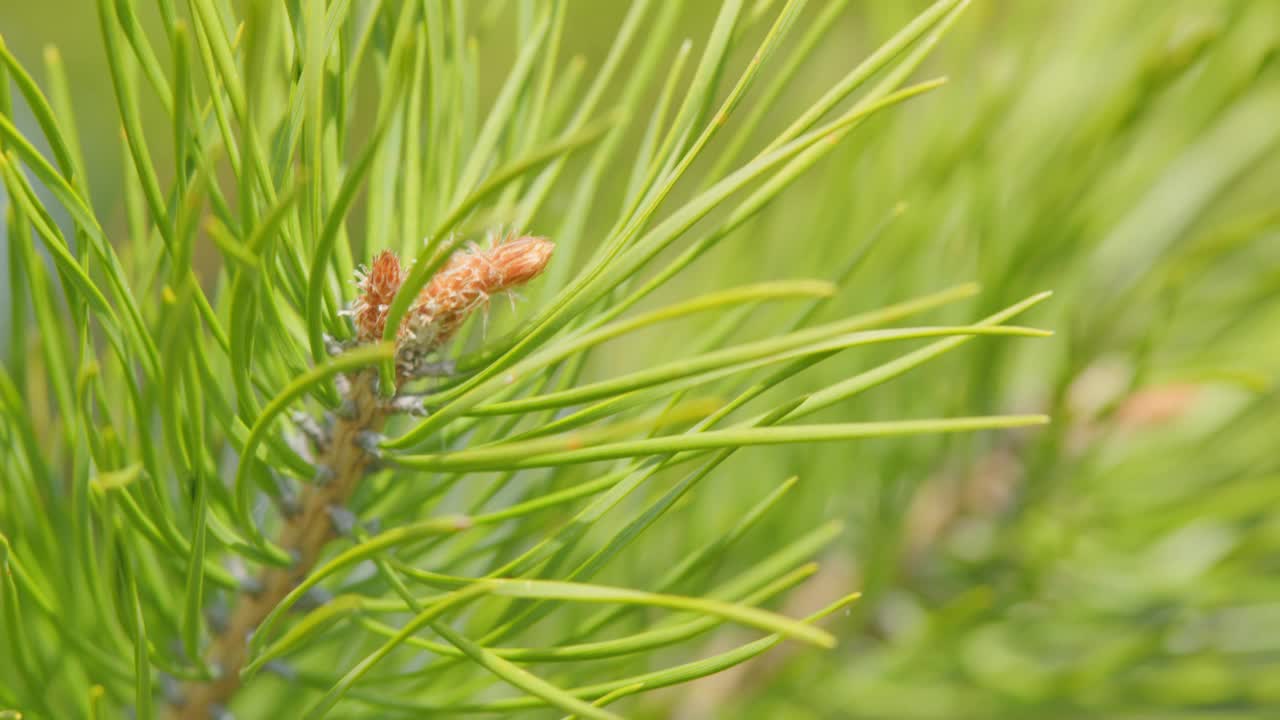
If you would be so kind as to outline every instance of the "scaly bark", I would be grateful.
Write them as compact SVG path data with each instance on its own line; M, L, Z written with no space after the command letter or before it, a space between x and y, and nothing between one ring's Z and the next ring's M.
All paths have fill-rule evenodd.
M240 686L240 672L246 663L248 638L264 619L313 569L324 547L336 535L330 509L344 508L373 458L357 442L362 432L380 432L388 416L373 387L374 371L365 371L352 379L348 398L354 411L346 419L337 419L327 447L318 448L317 467L328 468L334 474L326 482L307 485L300 499L298 511L286 520L277 540L279 546L295 554L296 561L290 568L270 567L263 570L256 592L241 591L227 623L213 638L207 657L209 664L219 673L211 682L189 682L183 688L180 703L174 706L170 716L184 720L203 720L215 716L215 711L226 707Z

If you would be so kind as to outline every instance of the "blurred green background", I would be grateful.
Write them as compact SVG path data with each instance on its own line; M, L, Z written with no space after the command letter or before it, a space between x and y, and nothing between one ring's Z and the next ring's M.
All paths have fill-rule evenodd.
M735 548L743 563L832 519L845 527L817 579L789 600L788 614L809 612L843 592L861 588L865 599L829 625L843 642L832 654L785 646L730 672L644 699L638 709L653 717L1023 717L1213 718L1280 717L1280 283L1280 2L1213 0L975 1L920 74L949 76L946 88L872 120L771 206L657 294L653 303L746 281L829 275L834 264L865 243L865 261L826 315L847 314L972 280L984 289L968 306L948 309L948 322L980 317L1041 289L1057 293L1027 319L1059 334L1043 341L981 340L824 414L824 419L863 420L1011 412L1049 412L1054 423L1034 432L742 450L641 543L600 580L641 588L673 562L654 548L688 548L715 536L787 476L801 477L791 497ZM38 69L45 46L56 46L68 67L95 203L110 231L124 227L119 178L124 158L92 2L38 2L0 2L0 32L26 67ZM761 143L924 6L924 2L872 0L846 3L801 73L763 113ZM618 343L597 355L594 376L609 376L673 355L705 332L715 318ZM604 56L626 4L571 2L562 53L592 63ZM480 38L482 85L492 93L516 50L503 41L504 2L477 13L495 29ZM894 356L875 350L843 353L795 381L814 390ZM716 13L715 3L691 3L680 31L699 47ZM600 234L628 181L623 170L600 187ZM746 332L762 337L790 317L770 309ZM542 213L550 225L569 197L554 195ZM829 3L812 1L804 18L815 27ZM705 652L742 638L726 631L706 641ZM741 68L754 44L746 41L735 58ZM756 112L757 97L747 97L741 115ZM171 166L158 142L156 166Z

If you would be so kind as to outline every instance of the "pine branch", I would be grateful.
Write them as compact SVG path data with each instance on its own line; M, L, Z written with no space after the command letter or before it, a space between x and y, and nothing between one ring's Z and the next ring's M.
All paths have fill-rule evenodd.
M389 414L389 409L375 390L377 373L368 369L352 377L343 403L351 412L336 417L327 445L317 448L317 465L323 475L304 489L296 514L284 514L284 524L276 543L296 556L294 564L287 568L268 567L262 571L257 585L238 594L234 611L225 626L213 638L207 659L218 675L210 682L189 682L182 689L181 696L171 710L170 717L193 720L216 717L225 709L241 685L240 672L246 663L249 638L266 616L313 569L325 546L338 535L333 519L335 511L343 510L374 458L365 447L367 438L381 430Z

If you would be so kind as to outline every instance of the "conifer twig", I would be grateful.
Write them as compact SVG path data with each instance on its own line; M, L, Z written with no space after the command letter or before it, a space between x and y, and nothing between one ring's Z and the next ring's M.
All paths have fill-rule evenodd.
M374 390L375 371L365 370L352 379L348 397L355 412L349 418L337 418L327 447L319 449L316 466L329 471L323 481L308 484L302 494L297 514L286 518L276 543L295 555L295 563L289 568L269 567L264 569L253 592L241 591L228 622L213 638L207 659L218 675L210 682L188 682L172 712L173 718L198 719L218 717L240 686L240 672L246 662L249 637L267 615L314 567L324 547L336 534L330 515L330 508L344 508L373 458L362 446L360 439L364 433L378 433L386 422L387 411Z
M378 371L368 368L341 381L342 409L333 413L332 433L314 447L316 475L304 491L294 513L287 513L276 544L295 556L293 566L264 568L256 583L241 590L230 618L215 633L206 658L217 675L209 682L187 682L172 708L171 717L182 720L201 720L221 715L240 686L240 674L247 661L249 638L270 612L311 572L326 544L336 536L333 514L346 509L347 502L376 457L368 439L378 436L391 413L420 410L420 402L402 402L413 396L385 399L378 394ZM411 312L398 331L397 387L415 379L423 368L429 368L428 358L450 339L474 311L485 306L492 295L510 291L539 276L549 260L555 245L544 238L512 236L485 249L477 248L455 254L419 293ZM376 342L382 335L390 305L406 276L395 253L384 251L377 256L369 269L358 273L359 294L348 313L354 321L357 343Z

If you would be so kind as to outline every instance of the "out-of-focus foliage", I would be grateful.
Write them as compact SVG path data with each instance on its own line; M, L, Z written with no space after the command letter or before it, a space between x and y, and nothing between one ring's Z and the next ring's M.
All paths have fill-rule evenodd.
M854 537L840 552L847 574L833 578L869 594L841 624L841 658L799 656L791 663L762 663L701 701L732 717L1148 717L1179 708L1236 717L1270 717L1280 705L1280 585L1275 574L1280 539L1280 164L1280 4L1270 2L977 2L931 62L951 76L951 86L907 116L877 122L829 160L805 192L790 196L705 265L710 273L756 272L738 257L813 273L834 248L861 241L900 202L907 207L877 242L850 292L852 308L963 278L982 282L981 307L994 308L1033 289L1054 288L1049 310L1058 338L1039 344L977 344L838 409L841 414L913 413L943 401L955 412L1036 409L1055 417L1049 433L803 451L766 460L798 469L811 508L847 517ZM858 34L901 18L895 3L854 3ZM842 377L874 361L871 355L824 365L825 380Z

